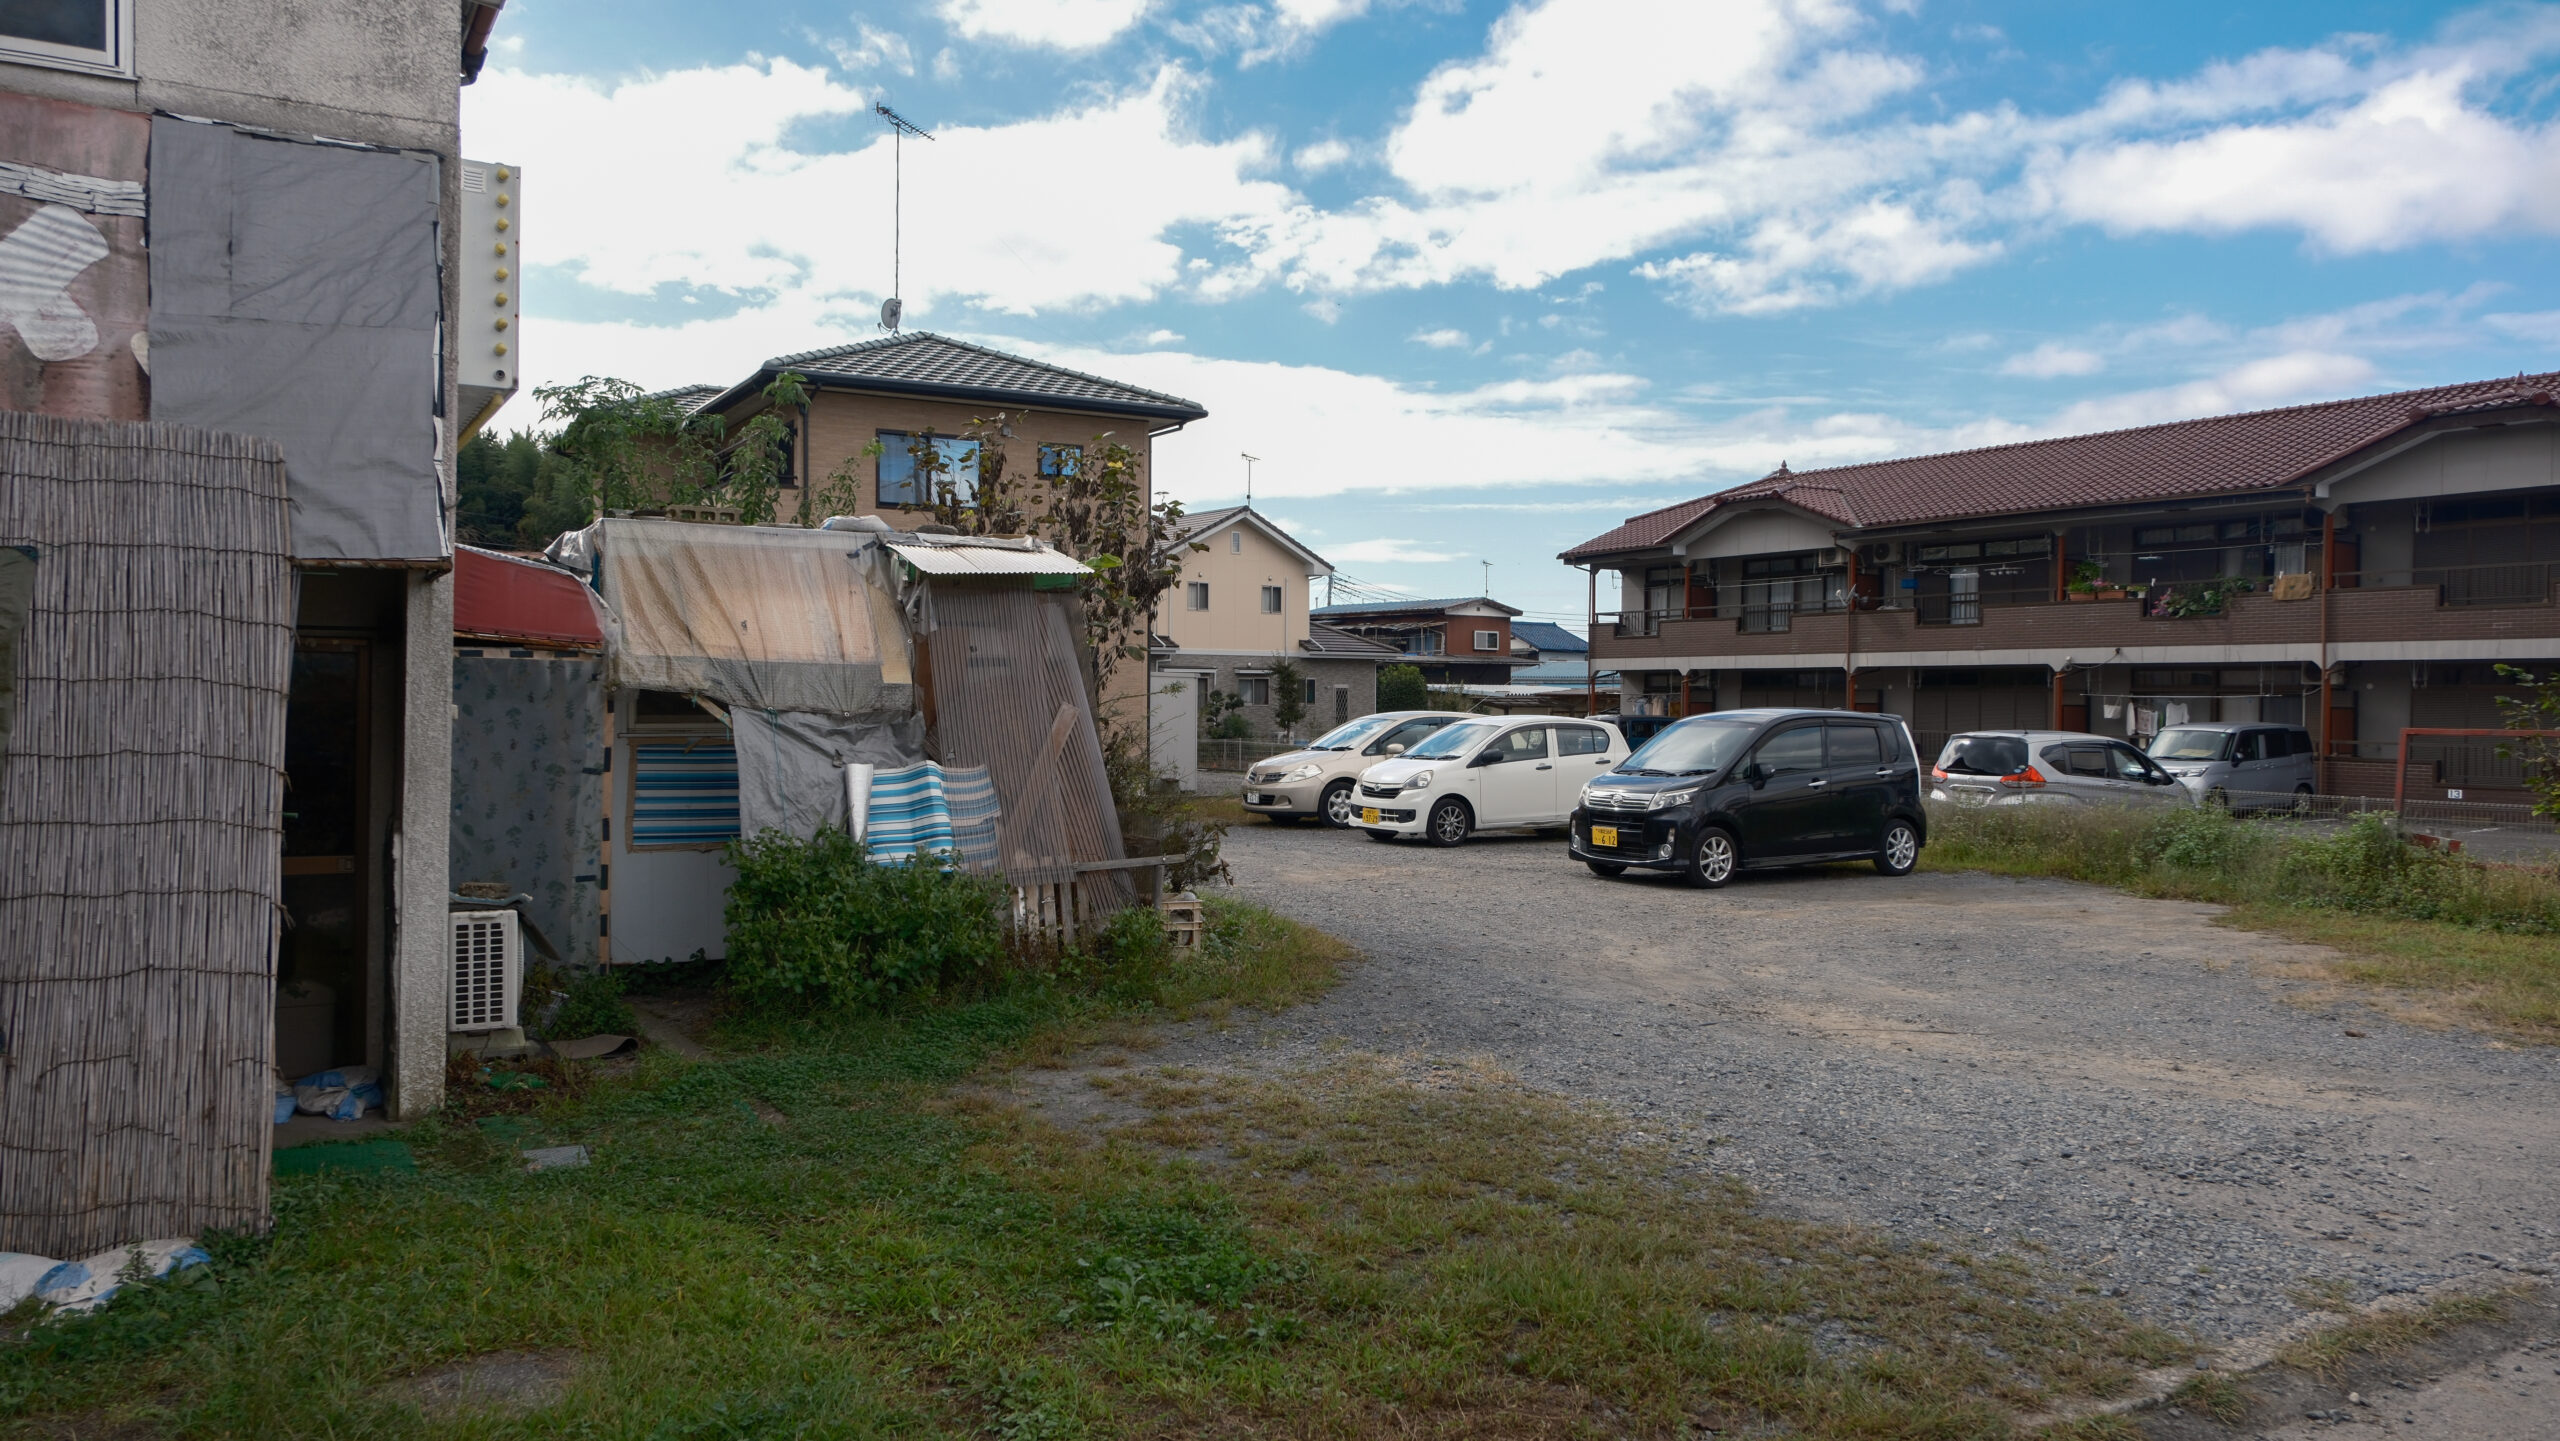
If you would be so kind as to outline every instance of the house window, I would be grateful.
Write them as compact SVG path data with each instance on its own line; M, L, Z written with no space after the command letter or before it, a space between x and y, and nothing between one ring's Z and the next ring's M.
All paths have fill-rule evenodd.
M1491 651L1499 649L1500 638L1498 631L1486 630L1478 630L1473 633L1473 646L1476 651Z
M1209 608L1209 583L1195 581L1186 584L1186 608L1191 611L1206 612Z
M1333 688L1334 720L1337 724L1345 722L1349 719L1350 690L1348 686L1338 685Z
M133 73L131 64L132 28L131 0L12 0L0 6L0 60L58 68L128 76Z
M1316 704L1318 693L1317 682L1311 678L1305 680L1303 684L1302 704L1311 707Z
M1271 704L1271 684L1269 675L1256 676L1239 676L1237 680L1238 694L1243 704L1250 706L1267 706Z
M1241 530L1230 531L1230 554L1241 554Z
M878 499L882 506L927 507L937 504L939 490L947 488L959 504L967 504L973 499L977 477L977 442L954 437L880 430L875 438L880 448L878 463Z
M1039 474L1045 478L1057 478L1072 477L1077 473L1081 459L1081 446L1042 444L1038 450Z
M1263 614L1281 614L1283 607L1283 592L1282 587L1274 585L1261 586L1261 609Z

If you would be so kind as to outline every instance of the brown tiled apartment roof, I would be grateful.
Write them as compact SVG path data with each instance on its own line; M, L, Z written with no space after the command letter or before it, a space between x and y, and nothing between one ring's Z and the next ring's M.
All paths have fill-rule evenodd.
M1717 509L1744 501L1777 499L1854 529L2265 490L2291 485L2412 425L2443 416L2523 405L2553 406L2559 371L1924 456L1792 472L1784 469L1752 482L1638 516L1561 554L1569 562L1655 548Z

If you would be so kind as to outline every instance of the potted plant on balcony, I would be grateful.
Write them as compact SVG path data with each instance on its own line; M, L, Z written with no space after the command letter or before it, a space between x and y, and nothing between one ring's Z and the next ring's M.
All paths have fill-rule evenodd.
M2065 590L2069 599L2074 602L2124 599L2128 593L2125 588L2104 578L2104 566L2102 562L2092 559L2078 562L2073 568Z
M2205 618L2222 615L2231 596L2253 592L2258 588L2255 581L2246 577L2226 576L2165 590L2153 608L2153 614L2168 618Z

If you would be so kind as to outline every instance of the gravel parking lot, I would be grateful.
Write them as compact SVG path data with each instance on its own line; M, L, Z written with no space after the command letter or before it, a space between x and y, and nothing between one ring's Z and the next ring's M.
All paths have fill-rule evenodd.
M1240 825L1227 842L1240 893L1353 941L1370 958L1324 1001L1219 1034L1185 1033L1157 1058L1192 1065L1291 1063L1348 1048L1437 1059L1487 1057L1530 1084L1604 1102L1708 1169L1745 1178L1774 1205L1977 1247L2031 1243L2144 1314L2217 1342L2262 1340L2302 1321L2298 1287L2342 1282L2357 1301L2505 1271L2547 1274L2560 1259L2560 1054L2388 1018L2312 974L2312 949L2211 924L2212 907L2146 900L2069 883L1926 873L1891 881L1861 866L1743 878L1725 892L1693 892L1666 878L1599 879L1567 860L1558 838L1482 837L1455 851L1376 845L1353 833Z

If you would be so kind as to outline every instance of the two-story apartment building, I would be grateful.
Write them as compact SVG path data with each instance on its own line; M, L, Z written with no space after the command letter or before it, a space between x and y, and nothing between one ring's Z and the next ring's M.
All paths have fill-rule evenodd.
M1486 596L1324 606L1313 612L1318 621L1398 650L1400 662L1416 665L1433 685L1505 685L1515 670L1537 664L1535 649L1514 650L1513 620L1523 612Z
M1007 476L1018 481L1073 469L1096 443L1116 443L1136 453L1141 486L1153 475L1152 439L1206 416L1205 408L1192 401L918 330L770 359L727 388L697 385L660 393L693 414L721 416L732 431L767 407L762 392L785 371L802 376L812 394L807 405L785 419L790 431L788 467L778 513L793 520L833 476L849 470L859 484L849 513L878 516L897 529L912 530L935 521L935 465L919 465L920 455L931 454L964 503L973 490L980 460L973 428L1001 420ZM1109 694L1097 698L1103 725L1144 724L1143 667L1118 667Z
M1177 540L1182 577L1160 602L1153 624L1151 668L1159 686L1174 679L1188 682L1204 697L1214 692L1236 698L1249 729L1265 737L1277 732L1274 666L1285 660L1299 672L1301 730L1319 730L1376 710L1376 668L1397 658L1396 650L1313 621L1310 603L1310 579L1332 574L1331 564L1248 504L1185 515Z
M2546 373L1908 459L1775 474L1635 518L1562 554L1593 573L1594 663L1623 672L1622 710L1674 715L1769 704L1846 705L1903 714L1927 750L1955 730L2049 725L2140 738L2187 719L2301 723L2315 738L2325 791L2389 796L2403 727L2496 727L2494 664L2560 664L2560 408ZM2447 742L2413 747L2412 796L2480 798L2515 785L2516 770L2484 746ZM1597 606L1602 571L1617 573L1613 613Z

